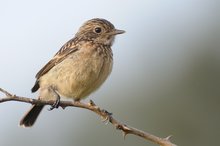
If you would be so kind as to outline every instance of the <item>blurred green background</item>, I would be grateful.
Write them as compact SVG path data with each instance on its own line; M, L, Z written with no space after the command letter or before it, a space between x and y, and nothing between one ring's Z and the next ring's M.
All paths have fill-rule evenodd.
M35 98L38 94L32 94L30 90L35 81L34 77L37 72L58 50L62 45L73 36L84 21L96 17L105 18L112 22L116 28L126 30L125 34L118 36L113 46L114 58L114 65L112 74L102 87L96 92L88 97L98 105L108 110L119 120L129 125L162 137L173 135L172 141L180 146L196 146L219 145L220 125L220 20L219 0L188 0L182 1L164 0L128 1L124 0L118 1L84 0L78 1L62 0L33 1L23 0L18 1L12 0L0 1L0 71L0 86L15 94ZM129 134L124 141L121 133L113 128L111 124L105 125L97 115L83 109L71 108L49 111L45 108L34 127L25 129L18 126L19 121L30 105L16 102L7 102L0 105L0 146L51 146L74 146L102 145L109 146L115 145L126 146L156 145Z

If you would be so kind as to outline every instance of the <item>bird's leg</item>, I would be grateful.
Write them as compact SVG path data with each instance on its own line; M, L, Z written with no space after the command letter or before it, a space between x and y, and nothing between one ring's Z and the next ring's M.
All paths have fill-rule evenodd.
M55 98L55 100L54 104L50 107L49 111L53 110L54 108L58 108L60 105L60 96L54 89L50 88L51 90L51 92Z

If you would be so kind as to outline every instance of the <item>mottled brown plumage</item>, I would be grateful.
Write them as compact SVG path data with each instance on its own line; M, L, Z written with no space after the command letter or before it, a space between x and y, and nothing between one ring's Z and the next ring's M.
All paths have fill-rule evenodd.
M114 41L115 35L124 33L124 31L115 29L114 25L104 19L96 18L88 21L84 23L76 34L75 37L62 46L61 48L49 62L37 73L36 77L36 81L34 87L32 88L32 92L36 92L40 88L39 98L43 100L47 100L56 99L56 102L52 108L57 108L59 105L59 100L61 95L67 98L71 98L75 100L79 100L86 97L91 93L98 89L106 79L110 73L112 69L112 63L113 63L111 47ZM43 106L33 105L31 109L27 112L20 122L20 126L28 127L32 126L36 120L40 112L43 108Z

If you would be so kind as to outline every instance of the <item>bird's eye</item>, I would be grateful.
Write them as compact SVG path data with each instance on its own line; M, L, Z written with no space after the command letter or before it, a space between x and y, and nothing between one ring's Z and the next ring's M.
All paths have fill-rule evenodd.
M103 32L102 31L101 27L96 27L95 30L95 32L99 34L99 33Z

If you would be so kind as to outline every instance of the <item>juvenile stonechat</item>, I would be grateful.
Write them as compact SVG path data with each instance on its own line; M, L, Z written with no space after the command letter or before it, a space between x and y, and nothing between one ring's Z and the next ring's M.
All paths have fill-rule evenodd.
M111 72L113 63L113 56L112 52L111 47L114 41L116 35L124 33L126 31L115 29L114 25L105 19L96 18L87 21L80 27L74 38L65 43L55 55L36 75L36 81L31 91L35 92L39 89L39 99L46 100L55 100L55 102L51 109L59 107L60 97L61 96L68 98L72 98L73 100L78 101L86 97L91 93L98 89L107 78ZM35 122L44 105L33 105L20 121L20 125L26 127L31 127Z

